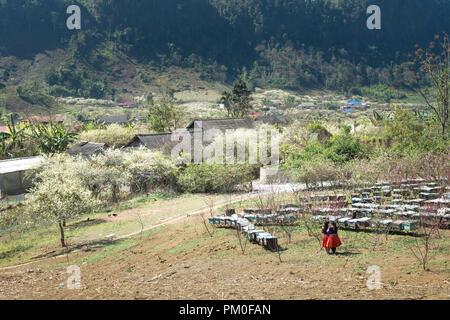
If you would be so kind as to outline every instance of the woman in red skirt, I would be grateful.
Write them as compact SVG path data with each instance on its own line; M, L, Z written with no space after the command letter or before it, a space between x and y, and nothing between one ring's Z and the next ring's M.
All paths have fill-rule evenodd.
M340 246L342 244L340 239L338 236L338 229L336 225L336 222L333 221L327 231L328 237L326 248L330 249L332 250L332 254L335 254L336 252L336 248Z
M323 225L321 232L323 235L322 244L322 248L325 248L327 253L329 254L329 248L327 247L328 237L329 239L328 231L329 223L327 220Z

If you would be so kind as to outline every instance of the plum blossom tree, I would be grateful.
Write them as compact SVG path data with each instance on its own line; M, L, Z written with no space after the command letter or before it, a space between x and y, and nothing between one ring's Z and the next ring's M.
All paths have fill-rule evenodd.
M85 213L89 213L99 205L99 201L95 199L90 191L85 188L79 179L69 179L64 171L56 170L49 175L49 171L54 167L48 167L38 174L40 182L33 187L31 191L32 195L27 209L33 222L41 222L58 223L62 248L67 246L65 238L64 225L65 221L74 219Z

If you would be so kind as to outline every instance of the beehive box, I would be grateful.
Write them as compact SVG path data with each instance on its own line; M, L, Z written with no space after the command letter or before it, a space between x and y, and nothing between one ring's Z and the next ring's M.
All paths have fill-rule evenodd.
M395 230L402 230L403 222L402 220L395 220L397 221L393 221L392 224L392 229Z
M266 232L263 230L252 230L247 233L247 237L250 241L255 242L257 241L257 238L259 234L264 233Z
M338 223L340 227L345 227L347 226L347 222L352 219L348 217L344 218L338 219Z
M360 218L362 219L358 219L356 223L356 227L359 228L366 228L370 226L370 223L371 219L369 218Z
M357 225L358 219L352 219L350 220L349 220L346 222L346 226L349 228L357 230L355 229L357 229Z
M256 237L256 240L260 245L264 245L264 239L267 237L273 236L269 233L264 232L262 233L258 233Z
M269 209L251 208L246 208L245 210L244 208L244 213L249 214L271 214L273 210Z
M386 220L381 220L380 219L379 224L381 228L389 228L391 225L393 221L394 220L388 219Z
M409 221L404 221L402 225L402 229L406 231L412 231L417 229L417 224L418 226L417 222L413 221L411 221L407 220Z
M265 238L264 239L264 246L268 249L274 251L278 249L278 237L274 236L269 236Z

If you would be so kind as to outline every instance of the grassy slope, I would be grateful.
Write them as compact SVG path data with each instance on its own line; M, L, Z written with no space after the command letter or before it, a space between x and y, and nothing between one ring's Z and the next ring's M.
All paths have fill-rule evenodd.
M275 231L281 238L280 243L286 249L281 254L281 264L276 253L266 251L257 245L248 242L246 252L242 254L235 231L227 229L215 229L211 238L199 219L192 218L181 223L151 230L143 235L95 246L60 258L12 270L0 271L0 294L7 298L67 299L251 299L419 299L425 298L448 299L445 282L449 275L448 254L449 231L442 232L441 247L430 265L431 273L420 269L410 251L414 241L408 236L390 235L388 240L382 239L376 249L372 250L372 234L347 231L339 232L344 245L339 248L340 255L330 256L319 250L317 240L308 236L306 230L299 228L295 230L291 243L287 245L286 238L281 230ZM67 276L66 268L72 265L80 265L82 277L82 290L65 290ZM382 290L367 290L366 283L369 275L365 272L370 265L378 265L382 272ZM13 286L11 279L20 279Z
M176 195L157 194L138 197L121 203L103 212L86 215L82 218L69 223L64 231L69 248L74 249L95 243L102 243L108 235L115 234L117 238L140 232L143 229L169 222L173 219L201 208L206 209L205 195L192 195L188 194ZM28 262L35 258L56 256L67 251L60 247L59 232L57 225L43 226L19 233L7 234L0 234L0 266L19 264ZM213 196L216 204L222 201L228 201L228 196L222 195Z

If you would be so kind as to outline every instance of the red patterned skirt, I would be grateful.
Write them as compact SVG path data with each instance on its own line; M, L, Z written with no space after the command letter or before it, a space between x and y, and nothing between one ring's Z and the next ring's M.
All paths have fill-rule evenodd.
M322 241L322 248L327 246L327 242L329 237L328 235L324 235Z
M327 248L336 248L340 246L342 244L340 239L337 234L333 234L329 236L327 242L325 246Z

